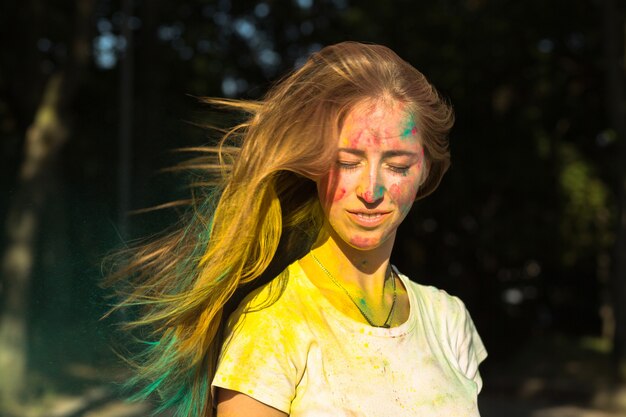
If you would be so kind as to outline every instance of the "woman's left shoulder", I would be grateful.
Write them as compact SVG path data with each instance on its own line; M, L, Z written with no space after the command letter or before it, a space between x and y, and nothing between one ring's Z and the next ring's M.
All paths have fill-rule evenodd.
M408 292L417 298L421 304L423 304L429 309L441 312L461 313L467 310L462 300L457 296L449 294L446 290L430 285L424 285L410 280L407 276L400 273L399 275L402 277Z
M477 369L478 365L486 358L487 352L473 322L471 316L462 300L458 297L450 294L444 290L433 286L419 284L406 279L408 291L412 292L418 306L419 311L422 315L422 320L440 340L445 340L449 350L452 363L468 377L476 382L479 391L482 384Z

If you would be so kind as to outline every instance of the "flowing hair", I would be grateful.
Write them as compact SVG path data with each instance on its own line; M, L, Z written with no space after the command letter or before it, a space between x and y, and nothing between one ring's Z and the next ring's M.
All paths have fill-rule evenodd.
M390 98L407 105L416 122L424 146L428 176L418 192L419 199L435 190L449 165L448 133L453 123L453 111L421 73L384 46L344 42L324 48L310 57L304 65L278 82L261 101L205 99L207 104L246 114L245 121L225 131L219 145L192 149L201 155L189 161L188 166L204 170L205 180L196 185L187 214L171 232L126 251L106 283L118 285L121 302L113 309L130 308L136 312L136 318L125 324L129 330L139 331L140 350L128 359L136 371L128 384L139 389L135 399L145 399L155 392L160 396L160 411L173 407L176 417L204 417L214 415L210 387L221 347L224 322L239 300L253 289L272 280L284 284L288 278L285 267L309 251L324 221L315 183L325 175L336 158L337 138L346 115L357 103L370 99Z

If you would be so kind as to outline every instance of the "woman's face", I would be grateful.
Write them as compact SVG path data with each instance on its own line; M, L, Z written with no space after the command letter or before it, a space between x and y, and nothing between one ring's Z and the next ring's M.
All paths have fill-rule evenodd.
M402 103L380 100L375 102L363 102L353 108L347 117L339 136L337 160L327 175L318 182L318 192L328 223L339 237L353 247L362 250L374 249L389 239L394 239L397 228L410 210L419 187L426 176L424 154L418 127Z

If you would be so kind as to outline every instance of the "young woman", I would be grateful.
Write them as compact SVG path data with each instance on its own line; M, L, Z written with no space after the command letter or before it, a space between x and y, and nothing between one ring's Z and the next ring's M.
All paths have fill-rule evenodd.
M250 114L246 121L227 133L217 148L207 148L208 191L195 198L192 213L175 231L133 252L131 261L117 276L135 275L123 305L142 305L141 317L130 325L151 330L145 350L136 358L137 374L131 383L145 383L140 398L158 391L164 408L174 407L179 416L330 416L478 416L477 395L483 385L477 367L487 354L462 301L440 290L415 284L389 263L397 229L415 201L435 190L449 165L447 134L453 123L453 112L423 75L386 47L346 42L324 48L311 56L305 65L278 83L261 102L210 100L214 103Z

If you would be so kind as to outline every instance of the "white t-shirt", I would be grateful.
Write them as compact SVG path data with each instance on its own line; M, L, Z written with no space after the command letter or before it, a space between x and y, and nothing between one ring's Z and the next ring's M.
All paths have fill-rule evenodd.
M280 299L265 308L245 313L247 309L263 303L269 295L268 285L250 295L231 316L226 330L225 341L212 385L240 392L295 417L339 417L348 416L389 417L415 416L436 417L478 417L477 395L483 385L477 366L488 355L464 305L459 299L433 287L423 286L412 282L404 275L398 274L408 292L410 311L408 320L400 326L387 329L373 327L356 321L339 312L309 280L296 261L288 267L289 279Z

